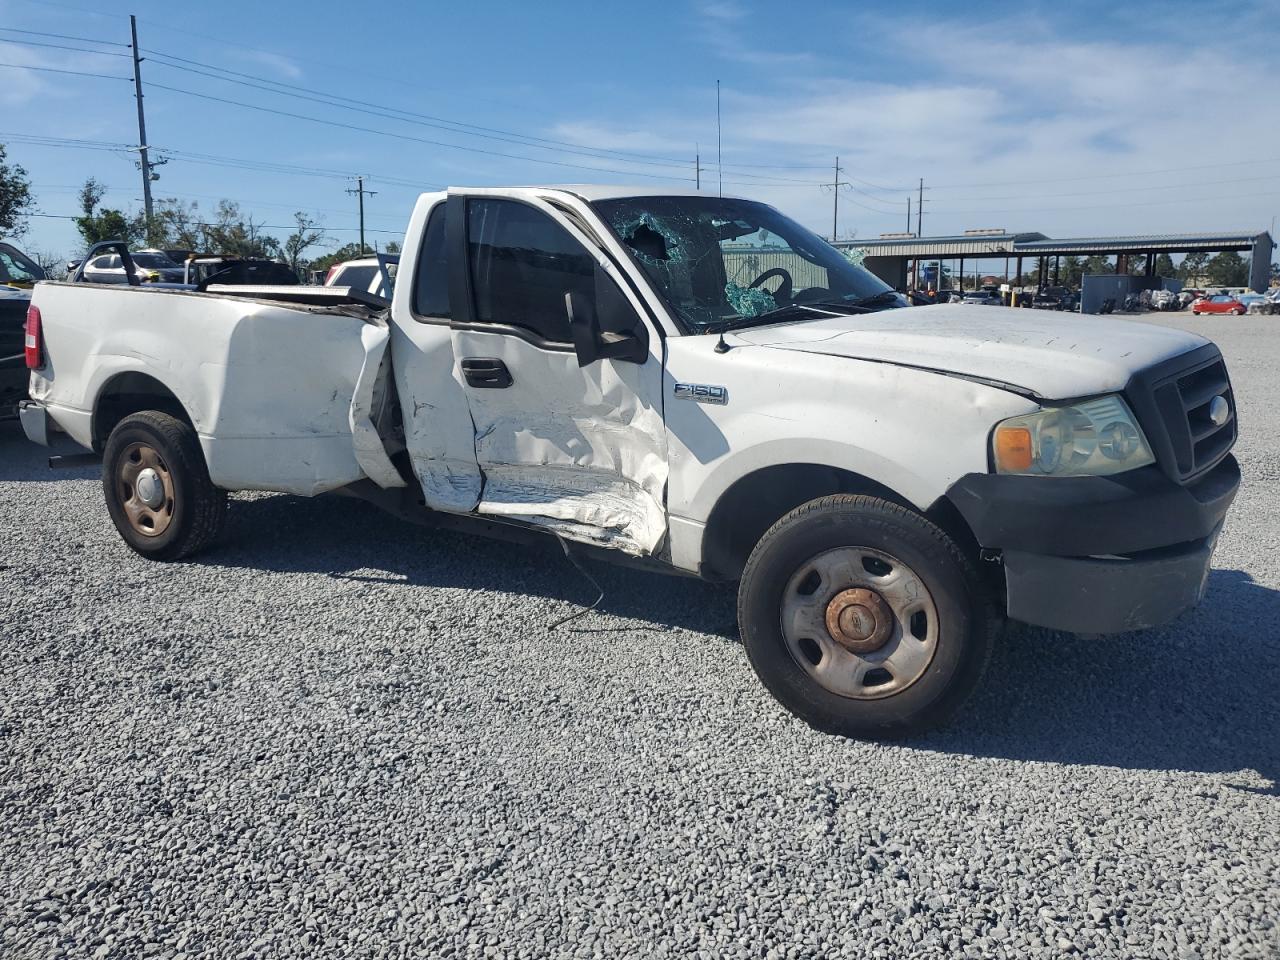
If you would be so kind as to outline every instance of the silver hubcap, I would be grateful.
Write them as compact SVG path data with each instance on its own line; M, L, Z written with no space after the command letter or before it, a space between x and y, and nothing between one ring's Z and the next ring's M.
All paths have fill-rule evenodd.
M829 692L855 699L876 699L901 692L921 677L935 655L939 625L936 607L924 583L906 564L887 553L864 547L846 547L823 552L800 567L786 584L781 607L781 628L790 653L799 666Z
M160 506L164 502L165 494L163 484L157 472L151 468L146 468L139 472L135 482L138 499L148 507L154 509Z

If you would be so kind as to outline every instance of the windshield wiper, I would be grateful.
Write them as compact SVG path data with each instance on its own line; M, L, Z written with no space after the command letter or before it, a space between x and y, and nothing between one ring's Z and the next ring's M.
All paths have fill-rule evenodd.
M879 293L859 298L834 298L826 300L808 302L804 305L820 306L824 308L837 309L844 307L856 309L860 312L874 306L897 300L899 294L892 290L886 290Z
M806 315L826 313L830 312L827 308L814 306L809 304L799 304L791 303L757 315L743 316L728 319L721 325L721 329L728 330L776 322L786 319L789 314L798 313Z
M791 315L798 314L809 316L835 313L858 314L871 312L875 306L895 301L899 295L894 291L888 290L870 296L853 299L842 298L786 304L761 314L727 319L716 328L722 330L738 329L796 318Z

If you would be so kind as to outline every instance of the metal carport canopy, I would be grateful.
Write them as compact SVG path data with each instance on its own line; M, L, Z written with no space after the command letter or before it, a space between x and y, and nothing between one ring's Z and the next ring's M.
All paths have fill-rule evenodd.
M1261 238L1271 239L1264 234L1252 233L1223 234L1146 235L1111 237L1077 238L1057 240L1046 238L1015 241L1011 252L1025 256L1088 255L1100 255L1131 252L1152 253L1188 253L1198 251L1252 251Z

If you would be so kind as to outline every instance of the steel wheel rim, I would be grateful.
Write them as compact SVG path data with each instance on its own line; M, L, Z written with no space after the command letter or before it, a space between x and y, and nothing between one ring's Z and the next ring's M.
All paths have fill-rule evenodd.
M800 566L785 585L781 606L781 626L786 647L798 666L827 691L849 699L874 700L900 693L921 678L934 658L940 626L936 606L924 582L907 564L890 554L871 548L853 546L824 551ZM841 597L867 590L879 596L892 615L891 629L882 646L870 652L853 652L858 642L844 635L834 636L828 627L828 614Z
M175 499L172 474L160 454L151 446L142 442L135 442L126 447L120 458L116 481L117 491L128 523L135 532L148 537L160 536L167 530L173 518Z

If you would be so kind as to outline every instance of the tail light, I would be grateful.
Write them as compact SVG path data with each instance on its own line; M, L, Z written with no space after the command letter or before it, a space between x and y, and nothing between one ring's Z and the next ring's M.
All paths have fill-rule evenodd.
M25 364L28 369L37 369L43 365L43 345L42 320L39 308L32 304L27 312L24 330L24 350Z
M338 264L330 267L326 274L324 285L328 286L338 269Z

